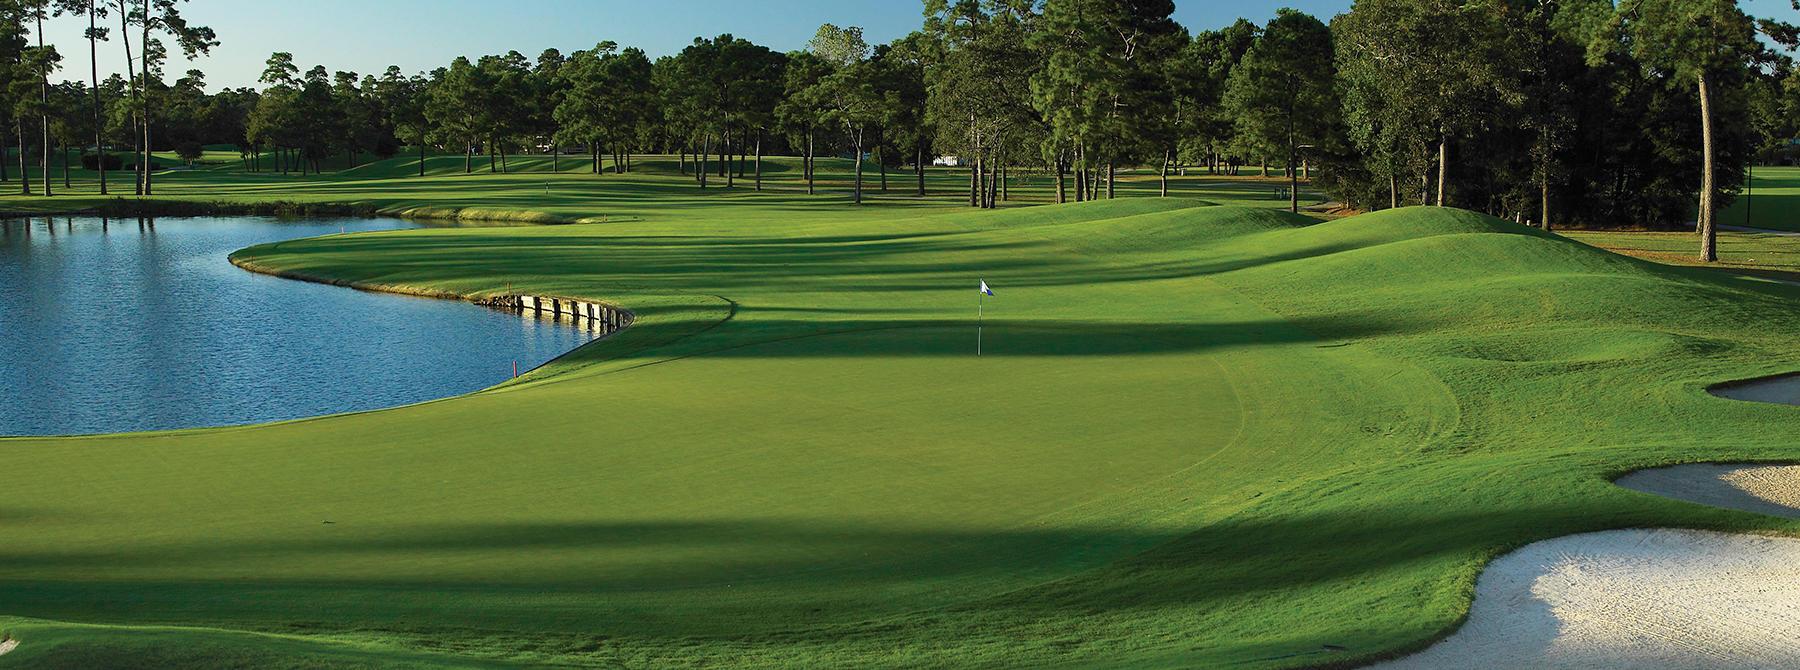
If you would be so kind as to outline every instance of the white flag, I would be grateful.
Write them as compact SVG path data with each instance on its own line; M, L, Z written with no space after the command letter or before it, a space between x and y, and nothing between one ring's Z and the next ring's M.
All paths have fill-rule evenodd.
M992 289L985 283L985 279L980 281L979 289L980 293L990 296L994 295Z

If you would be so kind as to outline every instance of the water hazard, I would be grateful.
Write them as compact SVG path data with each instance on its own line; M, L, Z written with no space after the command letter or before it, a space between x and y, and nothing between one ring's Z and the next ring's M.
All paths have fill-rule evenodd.
M165 218L152 220L57 217L0 221L0 435L82 434L242 424L388 407L471 392L506 380L515 368L526 371L594 338L599 330L490 309L463 302L372 293L251 273L228 263L229 252L258 243L347 232L417 228L422 224L395 219L279 219L260 217Z

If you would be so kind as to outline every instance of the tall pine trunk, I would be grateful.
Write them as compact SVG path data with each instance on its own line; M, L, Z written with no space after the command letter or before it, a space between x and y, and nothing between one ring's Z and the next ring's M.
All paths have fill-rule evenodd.
M1436 204L1440 207L1448 206L1447 195L1447 189L1449 157L1449 139L1447 134L1440 140L1438 160L1438 175Z
M925 168L924 163L926 154L922 145L918 148L915 166L915 171L917 183L916 188L916 196L921 197L926 197Z
M89 0L88 4L90 53L90 71L93 96L92 96L95 125L95 143L100 194L104 195L108 194L108 189L103 132L104 128L101 99L97 73L97 49L96 8L95 0Z
M1715 161L1710 86L1705 71L1697 76L1702 120L1703 159L1702 181L1697 225L1701 238L1700 261L1717 262L1717 234L1715 226Z
M1160 190L1159 197L1168 197L1168 181L1171 158L1169 150L1165 149L1165 154L1161 165L1160 174Z
M755 190L761 192L763 185L763 157L762 146L763 132L760 127L757 132L755 143Z
M988 196L988 183L989 165L986 152L981 152L976 161L976 201L979 208L985 209L989 207Z
M1756 164L1756 160L1753 156L1746 166L1746 173L1744 197L1745 210L1743 226L1748 226L1752 225L1752 209L1754 194L1754 168Z
M1063 158L1059 152L1055 160L1054 166L1055 174L1055 190L1056 188L1055 201L1058 204L1063 204L1067 202L1067 197L1065 179L1066 167Z
M1290 140L1289 167L1289 175L1290 187L1289 192L1290 208L1290 212L1294 213L1298 213L1298 192L1299 170L1295 169L1295 164L1297 157L1297 150Z
M977 178L976 183L978 207L984 209L990 207L988 192L989 176L991 167L986 152L983 152L977 160Z
M1080 166L1079 160L1076 160L1074 165L1071 170L1074 181L1074 202L1080 203L1085 201L1086 190L1084 168Z
M30 180L28 171L26 137L22 118L15 115L14 120L18 142L18 164L21 182L21 195L31 195Z
M855 145L853 159L855 163L853 201L857 205L862 205L863 187L863 162L862 158L863 134L860 130L854 133Z
M979 159L970 160L970 180L968 192L968 203L970 207L980 207L979 197L980 191L980 174Z
M1086 177L1085 152L1083 147L1078 144L1076 148L1072 167L1075 179L1075 202L1080 203L1085 201L1086 195Z
M1547 173L1541 178L1540 185L1540 195L1541 225L1543 230L1548 231L1552 229L1551 217L1550 192L1550 187Z
M143 156L141 172L142 194L148 196L153 194L152 163L151 157L153 152L151 106L148 88L150 66L148 45L151 19L150 11L155 3L145 2L140 44L143 48L141 87L143 88L142 103L143 139L142 146Z
M133 103L133 112L131 116L136 117L139 100L142 95L138 81L132 76L135 66L135 62L129 37L128 13L121 2L120 7L120 30L121 42L127 57L127 66L124 70L126 82L129 88ZM133 184L134 194L143 195L143 180L137 173L143 172L143 166L134 166ZM134 117L133 138L135 143L141 140L141 136L137 132ZM138 162L138 154L134 146L134 163Z
M1001 161L997 156L998 152L991 152L983 162L985 169L984 200L985 206L989 209L997 208L997 187Z

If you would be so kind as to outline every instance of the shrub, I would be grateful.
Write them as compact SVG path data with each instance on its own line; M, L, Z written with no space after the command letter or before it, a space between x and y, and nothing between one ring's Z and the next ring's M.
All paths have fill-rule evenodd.
M202 157L204 152L204 147L198 142L188 141L177 144L176 151L179 158L190 164Z

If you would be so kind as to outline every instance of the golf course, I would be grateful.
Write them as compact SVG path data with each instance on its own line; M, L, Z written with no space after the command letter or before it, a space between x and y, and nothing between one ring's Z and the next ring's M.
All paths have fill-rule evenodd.
M0 670L583 668L610 669L1701 670L1800 666L1800 0L1310 0L1296 4L1191 0L842 0L486 3L416 0L0 0Z
M1259 205L1255 183L1191 177L1179 195L973 211L906 197L848 208L841 193L695 189L676 176L520 173L441 178L351 175L299 181L199 170L164 173L162 200L334 202L386 210L507 209L593 223L420 229L335 235L249 247L229 259L246 270L365 289L467 299L536 294L615 305L634 315L633 325L487 391L394 409L243 427L100 436L0 439L0 630L17 643L0 667L191 666L355 667L598 666L987 666L1298 667L1352 665L1418 651L1459 627L1488 561L1532 542L1592 531L1650 526L1793 535L1795 521L1678 501L1610 483L1631 470L1691 462L1791 461L1794 407L1713 397L1709 385L1800 370L1791 345L1799 287L1712 270L1658 265L1461 209L1414 206L1323 221ZM6 207L82 202L4 197Z

